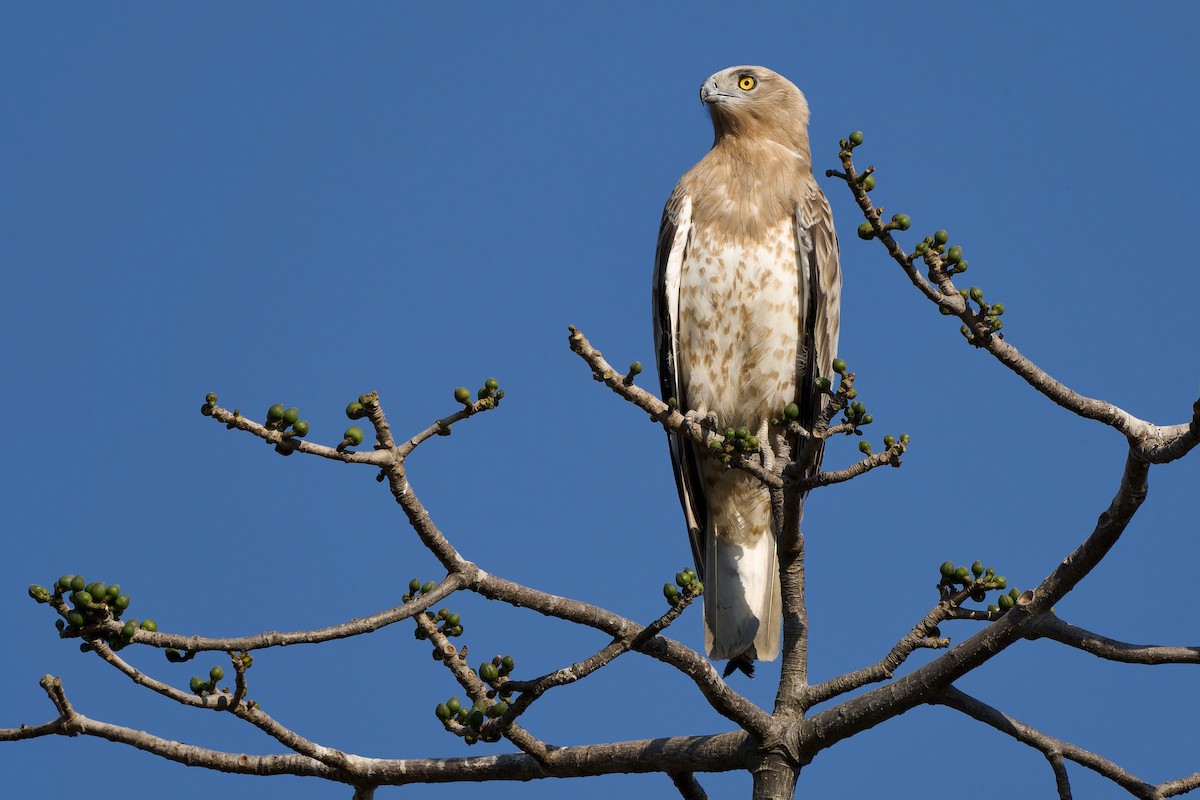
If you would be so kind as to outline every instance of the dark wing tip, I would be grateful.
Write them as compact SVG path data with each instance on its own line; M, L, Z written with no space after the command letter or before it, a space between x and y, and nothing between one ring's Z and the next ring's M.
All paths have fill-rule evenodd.
M746 675L750 679L754 679L754 660L746 655L742 655L730 659L723 671L722 678L727 678L735 671L739 671Z

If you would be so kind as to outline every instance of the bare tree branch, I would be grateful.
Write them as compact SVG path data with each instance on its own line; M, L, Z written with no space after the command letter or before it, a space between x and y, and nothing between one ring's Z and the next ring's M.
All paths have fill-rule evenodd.
M655 636L634 646L636 650L673 666L691 679L716 711L759 738L765 737L774 726L770 716L726 684L705 657L677 642L661 636ZM616 614L582 602L540 592L489 574L477 568L470 587L484 596L520 607L530 608L543 614L568 620L601 630L616 638L635 635L642 630L641 626Z
M783 615L780 681L774 707L774 717L788 719L801 716L805 709L802 697L808 685L808 650L809 628L806 602L805 543L801 525L803 492L797 483L789 481L782 493L783 513L775 532Z
M1055 779L1056 787L1060 800L1072 800L1072 793L1069 778L1061 752L1054 750L1043 752L1052 768Z
M1156 800L1161 796L1158 788L1141 780L1110 761L1082 748L1049 736L1002 713L953 687L948 687L929 699L932 704L944 705L966 714L1039 750L1049 758L1051 754L1057 754L1092 770L1121 786L1136 797L1146 800ZM1060 770L1055 767L1056 777Z
M34 728L16 729L47 731L38 735L89 735L125 744L174 762L231 773L254 775L289 775L310 776L360 786L504 780L520 781L554 777L579 777L618 773L663 773L669 775L744 769L749 736L742 731L703 736L677 737L558 748L550 752L544 764L523 753L447 759L378 759L345 754L345 766L339 770L303 755L259 755L227 753L156 737L148 733L91 719L75 711L66 700L59 679L47 675L40 681L59 711L60 719ZM33 738L6 736L10 731L0 731L0 739Z
M670 775L675 787L679 790L682 800L708 800L707 794L692 773L676 773Z
M898 442L883 452L873 454L841 470L829 472L823 471L812 477L801 481L801 485L806 490L845 482L874 469L886 465L900 467L900 456L906 452L907 445Z
M790 744L800 756L811 757L824 748L900 714L922 703L929 693L947 687L961 676L981 665L1023 636L1039 615L1051 613L1050 608L1103 558L1115 543L1146 496L1149 464L1130 453L1116 494L1108 509L1101 514L1092 533L1045 578L1037 588L1026 593L1027 599L980 632L954 647L937 659L892 682L808 718L789 732Z
M1055 615L1043 615L1037 620L1026 633L1026 639L1048 638L1085 651L1104 659L1118 662L1154 665L1161 664L1200 664L1200 647L1191 646L1141 645L1122 642L1088 631L1065 622Z
M936 637L938 623L947 619L951 606L945 601L936 606L901 639L897 642L885 657L875 664L831 679L811 687L804 697L805 707L811 707L868 684L890 679L894 676L895 670L917 649L929 646L928 642L932 639L937 647L949 647L949 640Z
M255 705L234 703L232 695L226 692L219 692L203 697L176 689L150 677L130 665L117 655L103 641L92 641L91 645L97 655L126 675L137 684L143 686L184 705L220 711L229 711L245 721L249 722L291 750L336 769L345 769L349 763L348 757L341 751L323 746L309 740L276 721Z
M635 649L640 645L663 630L681 614L700 594L693 587L688 587L681 593L679 602L658 619L635 634L615 639L591 657L535 679L524 681L507 680L502 685L508 690L522 693L513 705L523 710L535 699L551 689L578 681L610 663L621 655Z
M1191 791L1200 788L1200 772L1196 772L1192 774L1172 781L1165 782L1159 785L1159 790L1161 798L1167 798L1183 794Z

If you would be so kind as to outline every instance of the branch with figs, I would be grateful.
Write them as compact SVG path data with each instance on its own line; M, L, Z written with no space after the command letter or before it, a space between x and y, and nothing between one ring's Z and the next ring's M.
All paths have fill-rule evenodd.
M130 617L131 598L124 588L70 574L29 589L30 597L53 610L60 638L80 640L80 647L140 686L189 708L231 714L291 751L283 756L231 753L190 745L84 716L74 708L60 679L47 674L40 683L57 713L49 722L0 730L0 742L60 734L99 736L184 764L240 774L313 776L349 785L357 798L368 798L380 785L575 777L619 773L661 773L685 799L706 797L695 775L706 772L779 770L784 789L821 751L921 704L942 705L988 724L1045 754L1060 797L1071 797L1065 760L1093 769L1140 798L1166 798L1200 787L1200 773L1153 785L1127 773L1111 761L1024 725L953 687L956 680L1022 639L1047 638L1112 661L1143 664L1200 663L1200 647L1124 643L1073 626L1054 615L1053 607L1106 556L1146 497L1149 467L1182 458L1200 441L1200 399L1186 423L1160 426L1139 419L1109 403L1077 394L1032 363L1004 338L1002 303L985 301L982 288L955 285L968 266L961 249L940 229L907 250L894 238L913 224L903 213L886 220L868 195L875 188L874 168L857 171L852 157L863 136L857 132L841 142L841 170L828 172L844 181L864 212L859 238L879 241L916 287L942 314L959 318L963 336L1061 407L1124 434L1130 447L1111 502L1089 532L1032 588L1021 590L983 562L938 565L934 604L873 664L813 683L808 676L808 626L804 598L804 543L799 511L805 494L888 466L899 467L911 441L906 434L883 436L877 453L864 434L874 419L858 396L857 376L841 358L833 364L837 382L822 378L816 388L827 396L826 409L810 430L798 425L795 405L780 409L766 441L746 428L722 428L719 421L683 413L673 398L660 398L636 385L641 363L619 371L574 327L568 342L598 380L671 434L697 442L710 457L753 476L772 493L784 604L784 638L776 707L767 712L733 689L701 654L666 636L670 627L704 591L695 570L684 568L662 587L667 611L648 610L646 623L635 622L596 605L539 591L487 572L459 550L422 503L409 480L406 460L417 447L500 405L505 393L491 378L477 391L454 390L455 411L398 442L376 393L364 394L345 408L351 424L334 445L315 443L298 409L273 404L260 421L219 405L216 395L208 394L200 412L220 425L261 440L283 456L308 456L366 466L389 490L417 537L446 571L438 580L411 579L400 605L321 629L218 638L162 631L154 620ZM271 658L275 648L362 636L405 621L447 672L447 692L431 700L433 723L470 744L510 743L517 752L461 758L370 759L323 745L270 717L253 698L251 675L255 659ZM520 724L524 713L543 697L589 676L633 651L676 669L732 727L724 733L559 747ZM463 642L470 622L452 608L461 591L603 632L611 641L588 657L540 676L518 676L518 656L502 653L475 663ZM160 648L169 667L221 653L226 661L187 681L176 675L153 676L128 663L119 652L128 647ZM828 439L858 436L861 459L824 472L807 469ZM983 627L956 645L942 628L959 621L979 622ZM945 651L930 663L900 674L906 661L918 648Z

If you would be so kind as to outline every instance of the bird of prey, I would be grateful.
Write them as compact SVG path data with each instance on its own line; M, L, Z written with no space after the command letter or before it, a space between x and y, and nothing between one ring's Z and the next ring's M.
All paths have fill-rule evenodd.
M737 66L713 74L700 87L700 98L710 114L716 138L710 152L682 177L667 201L658 238L653 291L655 343L663 397L676 399L680 411L701 419L715 417L721 430L744 426L765 445L781 431L771 424L790 402L800 407L799 425L809 429L823 408L825 397L815 389L815 378L830 375L838 344L841 279L838 248L830 206L814 178L807 129L809 111L804 95L791 81L761 66ZM705 645L709 657L750 672L754 660L774 660L779 652L782 608L769 493L754 477L723 464L694 442L671 433L667 434L678 489L697 569L704 584ZM793 458L800 442L791 440Z

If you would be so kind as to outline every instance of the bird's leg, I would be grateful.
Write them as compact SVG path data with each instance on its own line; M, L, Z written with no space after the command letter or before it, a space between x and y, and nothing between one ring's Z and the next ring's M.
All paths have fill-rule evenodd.
M770 425L768 420L764 419L761 423L756 436L759 442L759 451L761 463L765 470L769 472L774 472L775 466L775 453L772 447L770 439Z
M782 428L774 431L772 442L776 463L780 465L785 465L790 462L792 456L791 452L791 448L788 437L788 432L786 428Z
M695 408L687 411L684 415L686 419L700 426L710 432L719 432L719 420L717 416L714 412L710 412L705 406L700 405Z

